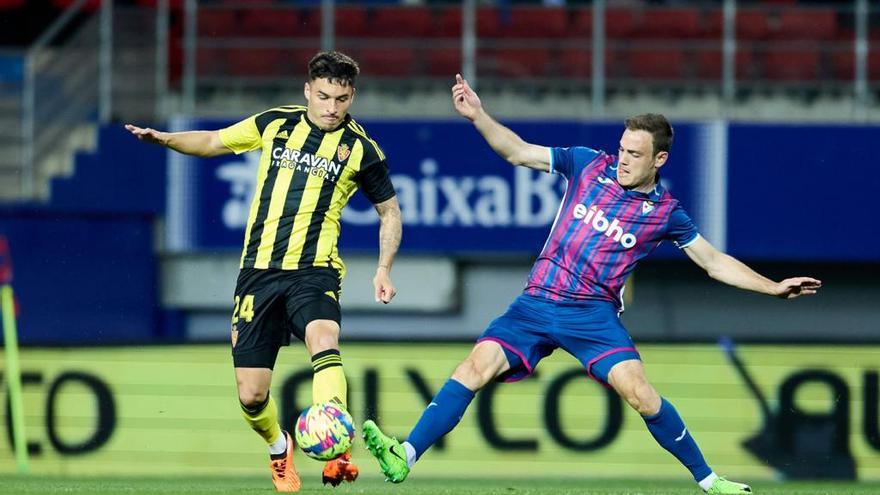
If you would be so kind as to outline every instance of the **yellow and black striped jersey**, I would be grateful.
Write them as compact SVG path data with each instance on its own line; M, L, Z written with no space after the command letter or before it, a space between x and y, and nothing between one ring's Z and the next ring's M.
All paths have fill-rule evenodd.
M335 267L343 277L345 268L337 250L342 210L359 186L374 204L387 200L395 195L383 152L358 123L349 116L333 131L322 131L307 118L306 106L283 106L257 114L219 131L220 138L224 145L237 154L258 149L262 150L256 186L247 224L240 268L296 270L312 266Z

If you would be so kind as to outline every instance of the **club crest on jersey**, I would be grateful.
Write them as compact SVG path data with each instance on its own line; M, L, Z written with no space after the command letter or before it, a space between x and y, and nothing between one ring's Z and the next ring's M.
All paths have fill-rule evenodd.
M608 219L603 210L599 209L594 205L588 207L582 204L576 204L573 210L573 218L581 220L585 224L590 226L598 232L602 233L607 237L618 243L625 249L629 249L635 246L637 242L636 236L628 232L624 232L619 222L616 218Z
M642 215L647 214L654 210L654 203L651 201L646 201L648 200L642 202Z
M345 161L351 153L351 149L347 144L343 143L337 147L337 157L340 162Z

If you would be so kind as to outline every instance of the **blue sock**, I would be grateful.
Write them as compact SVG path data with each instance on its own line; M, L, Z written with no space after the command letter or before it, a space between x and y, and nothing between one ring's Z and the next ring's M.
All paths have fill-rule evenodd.
M711 468L707 465L699 448L673 405L663 398L660 409L655 415L643 417L650 432L657 442L665 449L675 456L691 473L696 481L701 481L712 473Z
M457 381L450 378L436 394L409 435L407 441L412 445L416 452L416 459L420 456L438 440L453 429L459 422L468 406L474 397L475 393Z

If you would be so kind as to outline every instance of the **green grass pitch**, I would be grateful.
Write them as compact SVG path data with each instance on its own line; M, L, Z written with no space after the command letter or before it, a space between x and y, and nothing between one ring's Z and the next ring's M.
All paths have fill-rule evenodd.
M618 480L592 479L552 479L530 478L503 480L495 478L459 480L415 477L400 485L393 485L376 478L365 477L353 484L335 488L321 486L319 478L305 476L301 493L333 495L364 494L389 495L628 495L698 495L702 493L695 484L684 481ZM257 494L270 495L275 493L267 477L232 477L226 476L186 478L172 477L64 477L31 475L26 477L10 475L0 475L0 494L20 495L43 494L179 494L242 495ZM752 485L756 495L864 495L880 493L880 483L850 483L804 482L792 483L758 482Z

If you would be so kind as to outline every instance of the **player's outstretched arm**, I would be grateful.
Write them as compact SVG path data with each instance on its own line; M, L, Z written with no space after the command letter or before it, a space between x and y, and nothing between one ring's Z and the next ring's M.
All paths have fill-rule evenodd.
M125 128L141 141L161 145L185 154L202 157L211 157L231 153L233 152L224 145L220 139L218 131L191 131L170 133L148 128L143 128L130 124L126 124Z
M379 245L379 259L376 274L373 281L376 302L389 303L397 292L390 278L391 267L402 237L402 226L400 208L396 196L374 205L380 219Z
M690 245L684 248L685 253L699 266L708 272L709 276L726 284L743 289L775 296L785 299L790 299L804 295L816 294L821 285L821 281L808 277L801 277L789 278L779 282L771 280L756 272L737 259L718 250L701 236Z
M479 97L460 74L456 74L456 83L452 88L453 104L457 111L464 117L471 121L493 149L498 154L513 165L518 165L544 171L550 171L551 150L547 147L527 143L511 130L494 120L483 108Z

